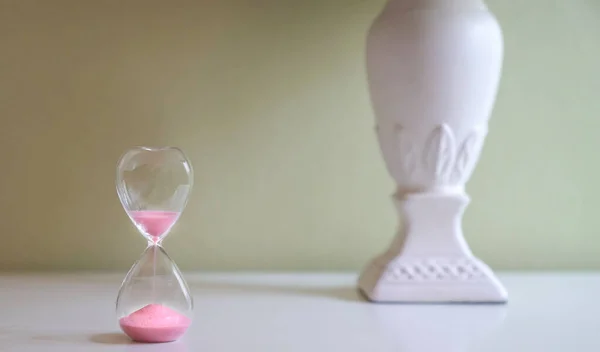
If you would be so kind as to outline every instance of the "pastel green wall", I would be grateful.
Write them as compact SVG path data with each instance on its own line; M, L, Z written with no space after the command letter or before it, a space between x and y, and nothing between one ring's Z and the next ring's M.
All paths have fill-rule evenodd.
M377 149L363 66L364 33L384 1L318 0L126 1L0 0L0 165L0 215L2 246L0 270L59 270L124 269L130 266L145 246L124 214L114 191L115 164L121 153L132 145L178 145L187 152L196 169L196 187L188 208L165 246L183 269L357 270L388 244L395 230L396 219L389 196L394 189ZM467 188L473 200L465 215L465 233L475 253L498 269L600 269L600 217L596 213L600 191L596 152L600 147L600 68L600 2L593 0L550 1L542 0L515 1L488 1L505 30L506 53L504 75L481 161Z

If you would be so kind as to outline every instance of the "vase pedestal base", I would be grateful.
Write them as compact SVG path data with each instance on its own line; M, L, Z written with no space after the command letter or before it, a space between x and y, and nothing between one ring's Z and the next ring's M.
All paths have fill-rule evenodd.
M474 257L468 258L441 258L405 259L401 258L393 264L384 265L374 262L361 274L359 281L359 288L363 295L371 301L385 303L507 303L507 294L505 289L486 264Z
M473 255L463 237L460 224L463 212L470 199L464 194L445 194L423 193L406 195L396 199L396 205L403 222L403 226L388 251L371 262L361 274L358 284L360 290L368 299L375 302L404 303L428 302L435 303L503 303L507 302L507 293L503 286L489 267Z

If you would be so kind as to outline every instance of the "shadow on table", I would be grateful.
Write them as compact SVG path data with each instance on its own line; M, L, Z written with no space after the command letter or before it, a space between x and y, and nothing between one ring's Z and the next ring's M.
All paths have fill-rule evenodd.
M134 342L122 333L103 333L101 334L94 334L89 337L89 341L96 343L102 344L119 345L127 345L134 344Z
M155 344L139 343L133 341L124 334L115 332L116 333L86 334L70 334L52 335L48 334L44 335L33 336L31 340L52 343L72 343L84 345L90 342L98 344L113 345L120 345L125 347L125 351L129 351L160 352L188 352L187 346L183 341L179 341L167 343L159 343Z
M102 344L119 345L124 345L135 344L127 336L122 333L105 333L88 335L90 334L78 334L74 333L72 334L55 334L53 335L49 334L32 336L31 339L35 341L41 341L53 343L85 343L90 342Z
M365 301L364 297L359 293L356 287L350 286L346 286L322 288L299 287L291 285L276 285L238 282L225 282L220 280L202 279L198 279L189 283L190 288L197 292L208 292L215 291L245 293L263 293L287 295L296 295L311 296L329 298L346 301L360 302Z
M163 352L188 352L188 349L185 343L181 341L170 342L166 343L140 343L132 341L125 335L121 333L106 333L104 334L98 334L90 336L89 340L95 343L113 345L126 345L126 351Z

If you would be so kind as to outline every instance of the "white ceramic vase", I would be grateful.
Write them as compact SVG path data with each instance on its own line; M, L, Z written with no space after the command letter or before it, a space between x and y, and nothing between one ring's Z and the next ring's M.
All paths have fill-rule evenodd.
M359 280L359 288L370 300L380 302L506 302L507 293L490 268L472 254L464 239L461 226L462 214L469 201L464 188L478 161L487 132L487 125L494 103L501 74L503 47L501 27L481 0L390 0L370 29L367 44L367 70L372 103L376 117L376 129L381 150L389 172L397 184L397 190L393 196L402 224L388 251L373 260L364 270Z

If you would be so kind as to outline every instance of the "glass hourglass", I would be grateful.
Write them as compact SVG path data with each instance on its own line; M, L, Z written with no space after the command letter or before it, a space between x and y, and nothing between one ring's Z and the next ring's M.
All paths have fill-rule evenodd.
M140 232L148 241L148 246L142 255L129 271L122 284L117 298L116 309L121 328L131 339L141 342L167 342L176 340L183 335L191 323L193 307L192 297L181 273L175 264L162 247L162 242L176 222L186 205L193 183L193 172L191 164L180 149L171 147L159 148L137 147L129 150L123 155L118 163L116 181L117 193L122 204L129 217Z

